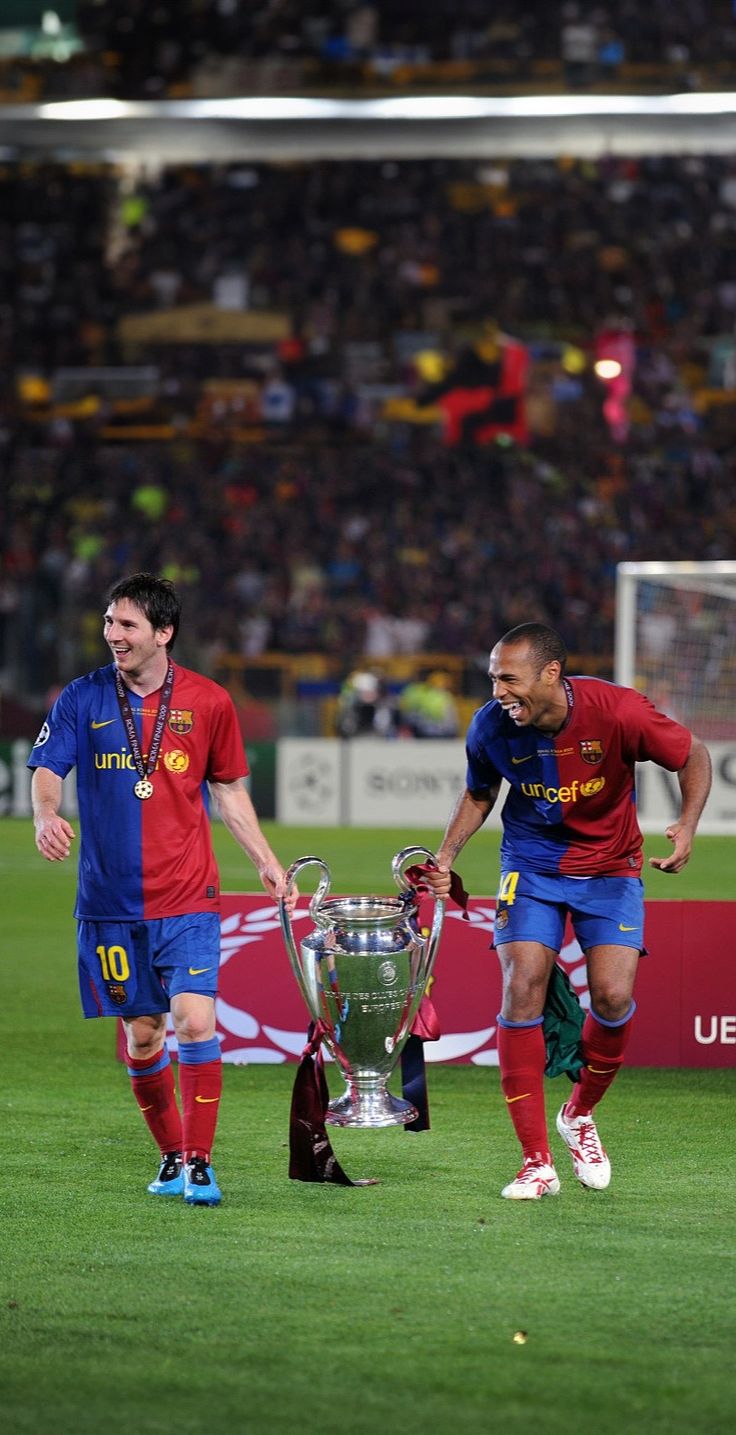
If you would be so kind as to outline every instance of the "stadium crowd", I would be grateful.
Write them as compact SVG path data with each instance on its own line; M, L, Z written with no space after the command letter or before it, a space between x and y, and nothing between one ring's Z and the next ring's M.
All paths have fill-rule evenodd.
M213 671L221 653L320 652L356 659L405 651L468 652L484 662L490 634L532 617L561 628L573 652L611 655L614 565L622 559L730 558L736 546L733 492L736 289L736 169L726 157L644 160L384 163L170 168L130 177L105 167L6 165L0 173L0 362L19 384L5 393L1 418L0 665L30 695L98 660L99 594L119 573L146 567L176 577L189 597L188 638ZM529 443L445 444L437 422L421 422L422 357L449 364L484 315L530 349ZM64 402L63 370L134 365L154 374L153 416L165 422L157 439L110 431L110 406L89 381L80 403ZM591 369L597 333L614 323L632 335L636 348L627 434L611 435L602 412L603 389ZM226 407L192 427L210 380L252 384L258 401L244 434L233 435ZM276 315L282 337L232 342L217 316L248 322ZM204 305L212 332L171 342L177 314ZM170 336L131 337L124 326L132 314L171 326Z
M76 0L76 52L67 64L39 63L32 70L18 60L0 84L0 94L13 99L12 86L32 74L38 92L49 98L109 94L130 99L340 88L367 92L388 86L449 86L471 82L493 89L510 85L635 86L644 70L648 84L661 87L727 88L736 63L736 24L730 0L651 0L645 8L631 0L585 4L580 0L546 0L545 4L520 5L514 0L432 0L431 6L420 0L269 0L256 7L233 0L155 0L128 0L125 6L110 5L106 0Z
M131 177L102 166L3 166L0 170L0 290L3 356L11 369L51 374L58 366L119 363L139 359L157 363L171 382L265 373L256 343L221 341L213 315L278 315L286 344L270 348L271 368L286 364L302 411L311 401L335 413L334 383L408 386L416 351L448 344L483 313L527 342L563 339L588 343L613 316L636 332L639 344L670 359L657 364L661 383L699 342L733 331L735 308L736 164L727 156L483 162L464 160L168 167ZM190 304L210 304L210 331L195 336L169 322L138 340L120 322L133 313L173 313ZM350 419L351 401L339 416Z
M135 0L121 13L97 0L85 0L79 7L81 28L88 48L93 52L121 54L120 81L127 93L150 92L152 85L171 85L232 56L258 62L276 78L279 62L312 62L314 78L344 82L386 78L400 68L403 80L412 67L425 69L449 61L474 61L498 74L528 75L534 61L562 61L567 82L585 84L612 76L624 62L666 61L682 68L714 65L735 57L733 13L729 4L706 6L702 0L655 0L644 10L632 0L591 5L564 0L523 7L510 0L497 0L491 7L479 0L391 0L275 0L258 7L238 5L232 0L204 0L189 6Z

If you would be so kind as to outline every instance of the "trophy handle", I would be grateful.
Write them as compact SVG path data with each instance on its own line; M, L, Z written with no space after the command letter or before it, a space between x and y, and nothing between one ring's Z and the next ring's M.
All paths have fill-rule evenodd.
M409 858L420 856L428 859L434 864L434 854L422 846L410 846L403 849L392 859L392 874L397 885L402 893L409 892L414 890L403 871L405 865Z
M287 870L285 879L286 883L284 897L279 900L278 907L281 926L288 956L297 982L309 1010L310 1003L304 976L301 955L294 937L291 917L286 900L291 892L298 873L308 865L314 864L322 868L322 875L316 892L310 902L310 915L315 918L320 906L330 889L331 881L331 874L325 862L317 856L309 855L295 861Z
M413 887L406 877L403 868L410 858L423 857L435 865L434 854L422 846L410 846L397 853L392 862L392 873L402 895L413 892ZM435 958L444 921L446 899L435 897L433 923L428 938L422 939L427 941L425 961L425 985L431 973Z

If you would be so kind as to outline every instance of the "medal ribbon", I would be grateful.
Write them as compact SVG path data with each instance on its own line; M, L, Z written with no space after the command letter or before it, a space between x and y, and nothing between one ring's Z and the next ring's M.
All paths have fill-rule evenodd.
M146 779L155 769L157 763L174 683L174 664L169 660L166 676L163 684L147 762L144 761L127 689L117 668L115 672L115 683L118 702L135 767L141 779Z

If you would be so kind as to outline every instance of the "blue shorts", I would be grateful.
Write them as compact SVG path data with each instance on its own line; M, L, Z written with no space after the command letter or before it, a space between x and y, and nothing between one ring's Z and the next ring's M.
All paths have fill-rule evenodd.
M220 920L217 913L208 912L158 919L125 922L78 920L78 971L81 1002L85 1017L118 1016L126 1019L168 1011L171 998L184 991L215 997L220 956Z
M642 880L634 877L611 877L579 878L523 872L505 872L501 875L496 908L494 946L519 941L539 942L558 953L563 945L566 918L569 913L575 935L583 951L599 945L615 945L643 950L644 904Z

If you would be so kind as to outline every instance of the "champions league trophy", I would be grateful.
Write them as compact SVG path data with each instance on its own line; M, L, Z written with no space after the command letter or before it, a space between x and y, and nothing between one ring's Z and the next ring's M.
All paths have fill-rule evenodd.
M444 900L435 900L432 930L420 930L418 919L419 897L402 870L411 857L434 860L424 847L407 847L394 857L391 871L399 889L399 896L328 897L331 879L327 864L315 855L295 860L287 872L287 896L299 872L312 863L323 873L309 909L316 928L302 939L300 948L295 944L290 916L283 898L279 905L282 930L294 974L313 1021L321 1023L324 1042L344 1077L346 1093L330 1102L325 1120L331 1125L376 1128L413 1122L418 1114L410 1102L392 1096L385 1086L406 1042L433 967L444 918Z

